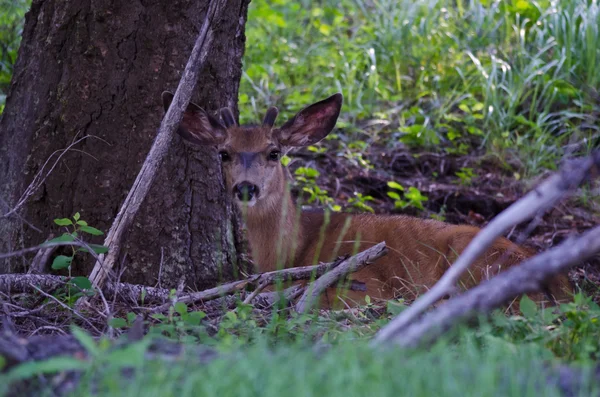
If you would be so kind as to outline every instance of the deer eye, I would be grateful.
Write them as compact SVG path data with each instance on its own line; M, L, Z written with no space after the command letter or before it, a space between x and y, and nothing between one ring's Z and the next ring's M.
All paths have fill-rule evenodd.
M219 156L222 162L226 162L230 160L230 155L225 151L220 151L219 154Z
M270 160L275 161L279 160L280 156L280 151L276 150L274 150L270 152L268 157L269 159Z

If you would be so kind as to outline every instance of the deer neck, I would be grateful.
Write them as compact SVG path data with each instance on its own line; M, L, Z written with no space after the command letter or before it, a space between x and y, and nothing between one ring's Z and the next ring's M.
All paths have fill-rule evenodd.
M284 193L273 199L257 204L242 211L254 261L260 272L270 271L285 267L292 267L294 258L299 248L303 246L303 231L299 213L288 189L283 189Z

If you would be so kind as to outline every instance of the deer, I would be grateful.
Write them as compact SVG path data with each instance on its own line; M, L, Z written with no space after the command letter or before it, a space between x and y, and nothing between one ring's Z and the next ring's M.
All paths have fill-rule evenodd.
M385 240L389 253L361 270L348 276L347 288L329 288L321 299L321 308L331 308L337 305L358 306L368 301L385 301L400 297L410 300L414 299L437 282L474 237L480 229L470 225L455 225L436 220L400 215L358 214L297 209L290 190L291 176L280 160L283 153L290 149L313 145L324 139L334 128L341 111L343 98L340 92L301 110L279 127L274 127L279 111L276 107L270 107L260 125L238 125L232 111L228 108L219 109L220 119L213 116L196 104L189 102L176 133L191 144L216 146L228 193L242 212L251 255L260 273L283 268L313 265L319 262L330 262L339 256L353 254ZM472 266L470 271L461 278L460 283L463 288L470 288L493 275L532 256L535 252L500 236ZM538 302L549 296L551 304L568 299L570 295L570 285L566 275L559 275L550 281L542 293L530 295ZM173 93L164 92L162 96L164 109L168 109L173 99Z

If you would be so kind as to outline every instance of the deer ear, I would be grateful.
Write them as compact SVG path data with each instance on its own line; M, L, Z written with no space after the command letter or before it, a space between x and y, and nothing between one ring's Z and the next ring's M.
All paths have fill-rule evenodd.
M222 143L226 138L226 129L219 121L210 115L199 106L190 102L183 114L183 118L177 131L180 136L193 143L200 145L211 145ZM171 105L174 96L171 92L165 91L162 95L163 105L166 112Z
M275 131L275 136L283 146L307 146L318 142L324 138L334 127L341 109L343 98L342 93L337 93L330 97L307 107L302 110L280 128Z

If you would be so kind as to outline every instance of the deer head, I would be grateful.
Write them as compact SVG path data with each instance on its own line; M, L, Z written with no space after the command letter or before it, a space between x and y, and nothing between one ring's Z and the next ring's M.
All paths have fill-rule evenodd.
M276 107L269 108L261 125L255 126L239 126L231 110L227 107L220 110L221 121L212 116L196 104L190 103L184 113L182 121L178 129L178 134L188 141L200 145L216 145L219 155L219 160L222 164L228 190L240 206L246 206L254 212L280 210L281 206L277 207L283 198L286 180L284 170L280 161L281 153L291 147L307 146L319 142L333 129L339 115L342 103L342 95L338 93L326 99L306 107L279 128L274 127L278 112ZM173 94L165 91L162 95L165 111L171 105Z

